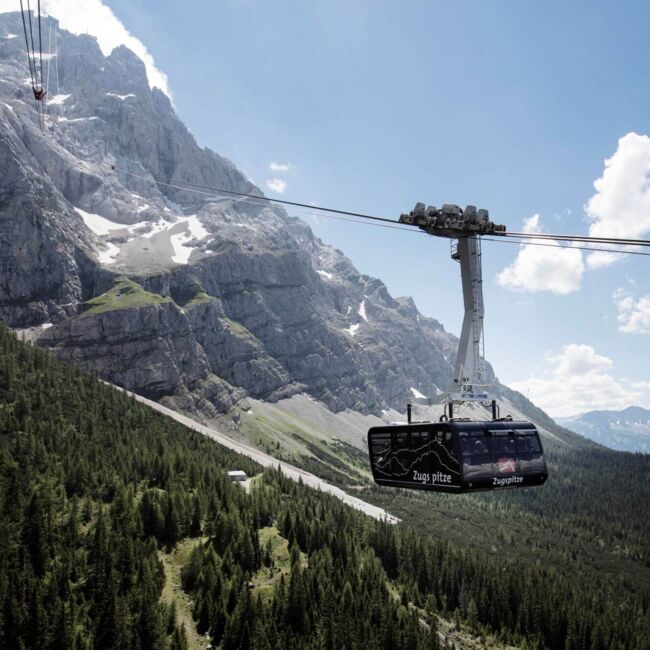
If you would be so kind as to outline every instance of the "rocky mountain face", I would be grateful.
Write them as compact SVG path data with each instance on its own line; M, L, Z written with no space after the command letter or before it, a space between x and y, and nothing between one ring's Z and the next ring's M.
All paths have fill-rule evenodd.
M650 453L650 411L639 407L632 406L620 411L591 411L580 415L567 418L558 418L559 423L589 439L615 450L624 451Z
M345 255L316 238L306 223L265 202L187 189L190 183L262 195L229 160L198 146L162 92L149 88L143 63L124 46L104 57L94 38L58 31L58 88L50 82L45 132L38 127L22 39L19 13L0 15L0 258L0 318L59 355L126 388L199 415L225 411L245 396L271 401L303 392L336 411L348 408L368 414L392 407L402 410L407 399L418 395L435 396L447 388L458 342L435 319L422 316L410 298L393 298L380 280L360 274Z

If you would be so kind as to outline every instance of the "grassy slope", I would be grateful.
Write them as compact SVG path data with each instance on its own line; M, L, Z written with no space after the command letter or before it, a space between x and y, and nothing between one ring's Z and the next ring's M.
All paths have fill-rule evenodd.
M243 439L265 452L310 471L333 483L349 489L355 489L371 481L371 474L366 462L365 453L343 440L337 439L336 434L292 414L280 410L269 404L257 402L249 411L238 410L240 419L236 429L231 429L231 433L238 439ZM219 427L227 432L232 425L232 420L226 417L218 420Z
M182 305L185 308L190 307L195 305L204 304L210 302L214 300L214 298L210 296L206 293L202 291L199 291L187 302Z
M125 277L121 277L110 290L102 294L91 299L84 303L85 309L83 316L88 316L114 310L134 308L150 305L154 305L163 304L171 302L171 298L162 296L146 291L137 283Z
M225 322L227 323L230 330L234 335L240 338L256 340L254 335L243 325L239 323L228 318L224 318Z
M261 594L263 599L269 602L273 594L273 590L283 576L286 582L290 575L291 565L288 542L280 533L276 526L259 529L259 545L263 553L269 547L272 561L270 566L263 566L255 575L252 581L255 586L253 590L254 595ZM301 566L306 566L307 558L305 554L301 552Z
M192 551L199 544L208 538L190 538L179 542L170 553L159 551L159 557L163 564L165 573L165 582L161 600L170 606L175 601L176 607L178 624L184 626L189 650L203 650L207 642L198 633L192 617L191 601L188 595L182 591L181 585L180 574Z

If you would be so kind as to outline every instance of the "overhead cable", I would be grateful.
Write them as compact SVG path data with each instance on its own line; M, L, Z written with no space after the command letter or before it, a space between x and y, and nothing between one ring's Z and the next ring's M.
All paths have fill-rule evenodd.
M525 240L526 241L517 241L513 239L505 238L497 238L483 237L482 241L501 243L513 244L525 246L536 246L558 248L580 250L595 252L602 252L618 254L625 254L646 256L650 256L650 252L646 252L630 250L612 249L602 248L596 247L578 246L549 243L545 243Z
M46 92L43 83L42 38L42 28L40 0L37 1L38 11L38 30L39 58L37 64L34 39L34 29L32 19L32 13L30 0L27 0L27 20L25 14L25 9L22 0L20 0L21 15L25 40L32 91L33 91L37 117L41 130L44 130L45 124L43 106L43 102ZM29 35L27 28L27 21L29 22Z
M243 202L263 206L276 203L291 206L309 214L332 218L337 214L340 220L357 223L362 223L358 219L382 222L391 225L383 227L415 232L423 232L399 221L372 215L337 209L242 192L186 181L182 181L183 185L161 181L150 175L138 174L112 164L112 169L121 173L166 187L208 196L221 195L238 197ZM650 240L643 240L584 236L580 235L563 235L544 233L529 233L507 232L492 239L483 237L486 241L497 241L529 245L550 246L622 254L631 254L650 255L630 250L619 250L590 247L568 246L538 243L531 240L542 240L587 243L593 242L602 245L609 245L650 247ZM341 217L352 217L355 219L345 219Z
M34 71L32 65L31 49L30 48L25 18L25 14L22 0L20 0L22 22L23 24L25 41L26 45L26 49L31 82L32 86L36 85L35 84L35 80ZM30 32L31 30L31 23L30 25Z
M399 224L397 220L360 213L353 212L332 208L318 206L247 193L194 183L187 181L182 181L186 187L167 183L148 176L139 175L124 169L114 166L114 169L123 173L149 181L153 180L157 184L187 191L193 191L192 187L202 190L209 190L223 194L244 197L248 197L274 203L317 210L327 212L377 221ZM202 191L200 193L208 195L212 193Z
M42 51L42 40L41 17L41 10L40 6L41 4L40 0L38 0L38 26L39 48L40 74L41 88L43 88L43 74Z
M621 245L650 246L650 240L640 239L630 239L614 237L601 237L577 235L562 235L546 233L518 233L508 231L503 235L507 237L515 237L525 239L544 239L564 241L578 241L602 243L611 243Z

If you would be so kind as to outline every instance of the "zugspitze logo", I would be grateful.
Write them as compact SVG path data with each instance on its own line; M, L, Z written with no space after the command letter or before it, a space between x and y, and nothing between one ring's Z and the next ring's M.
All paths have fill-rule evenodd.
M497 461L498 468L500 473L513 473L516 471L515 460L512 458L499 458Z

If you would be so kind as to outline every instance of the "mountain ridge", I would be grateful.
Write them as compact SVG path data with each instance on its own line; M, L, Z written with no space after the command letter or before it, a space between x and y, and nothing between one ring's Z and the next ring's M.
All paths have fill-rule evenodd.
M558 418L558 423L572 429L587 438L615 450L624 451L650 453L650 410L636 406L630 406L621 410L593 410L570 417Z

